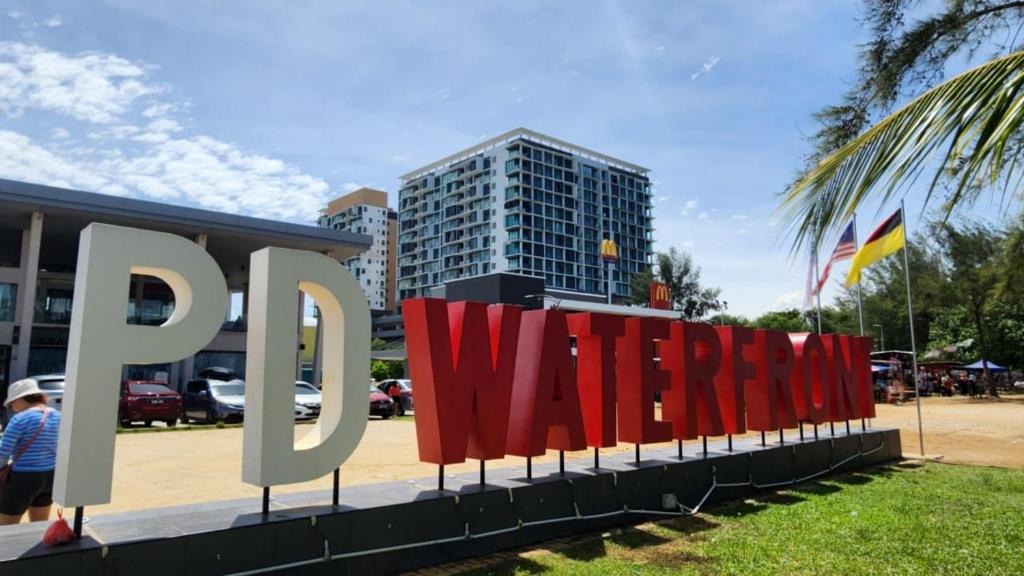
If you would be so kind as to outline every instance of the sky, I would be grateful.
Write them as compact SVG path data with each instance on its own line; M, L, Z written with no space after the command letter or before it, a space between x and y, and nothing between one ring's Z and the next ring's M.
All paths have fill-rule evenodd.
M807 263L791 259L775 213L778 197L795 174L808 147L804 138L816 129L813 112L837 100L854 78L858 45L866 38L857 1L689 2L663 1L433 1L104 1L5 0L0 7L0 177L301 223L312 223L325 201L364 185L387 190L396 205L399 175L520 125L650 168L655 196L655 250L678 247L692 253L706 284L720 287L729 313L749 316L802 304ZM884 217L871 210L858 219L861 239ZM847 267L837 266L823 299L830 302ZM918 225L919 203L908 202L910 232Z

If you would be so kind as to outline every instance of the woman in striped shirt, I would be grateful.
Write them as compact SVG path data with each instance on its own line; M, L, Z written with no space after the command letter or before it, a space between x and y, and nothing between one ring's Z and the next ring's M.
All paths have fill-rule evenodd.
M4 405L11 408L16 414L11 418L0 442L0 466L9 465L10 469L6 480L0 488L0 525L19 523L27 510L31 522L48 520L50 514L60 417L60 413L46 406L47 398L34 379L24 379L11 384Z

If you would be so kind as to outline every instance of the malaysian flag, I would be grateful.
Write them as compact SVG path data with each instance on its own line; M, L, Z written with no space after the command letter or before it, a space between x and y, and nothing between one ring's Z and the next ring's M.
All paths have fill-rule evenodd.
M853 221L846 228L840 238L831 256L825 266L815 288L812 290L812 295L817 293L823 288L829 277L831 269L833 263L840 260L852 258L857 250L856 244L854 240L855 231Z

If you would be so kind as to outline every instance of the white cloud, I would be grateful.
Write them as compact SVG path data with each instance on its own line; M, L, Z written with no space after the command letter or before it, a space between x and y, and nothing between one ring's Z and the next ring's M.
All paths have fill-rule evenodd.
M656 203L661 203L668 200L669 199L669 195L661 195L657 197L656 197L654 201Z
M802 290L795 290L793 291L786 292L776 297L774 304L774 309L778 311L795 308L799 308L802 304L804 295Z
M9 17L16 20L20 19L23 15L24 14L18 11L9 11L8 14Z
M53 28L59 27L63 24L62 19L58 16L54 16L44 21L45 26Z
M680 212L680 215L685 216L689 216L692 211L697 207L698 203L698 199L690 199L685 202L684 207Z
M164 87L144 82L148 69L112 54L88 53L69 55L18 42L0 42L0 112L17 117L30 108L51 111L80 120L93 123L111 123L127 112L138 98L164 92Z
M698 219L702 220L706 220L710 218L710 217L709 213L705 211L706 212L702 212L698 215Z
M739 221L743 221L747 220L747 216L743 214L732 214L731 219Z
M136 196L216 210L293 221L312 221L330 193L326 182L282 160L244 150L236 145L205 134L188 132L173 115L188 104L161 100L167 89L150 80L153 68L106 53L66 54L23 43L0 42L0 115L17 118L29 112L70 118L96 126L78 141L66 127L55 128L48 143L39 142L14 130L0 128L0 177L118 195Z
M716 56L711 56L708 60L704 62L698 70L691 75L691 79L694 80L703 74L708 74L721 59Z

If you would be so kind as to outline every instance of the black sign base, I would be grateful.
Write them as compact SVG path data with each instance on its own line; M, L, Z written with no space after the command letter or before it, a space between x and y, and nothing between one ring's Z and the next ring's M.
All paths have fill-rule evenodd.
M707 458L678 459L675 446L645 448L638 464L631 452L604 455L600 469L590 468L591 458L566 459L564 476L556 463L535 465L530 483L519 468L491 469L483 486L474 472L453 477L443 493L434 489L436 478L342 488L340 505L331 507L332 491L275 495L268 514L262 515L260 499L247 499L93 517L81 541L50 549L40 544L45 523L0 527L0 572L5 576L52 574L191 575L236 574L390 574L522 546L566 535L669 516L695 513L709 504L902 458L899 430L872 430L820 439L761 445L760 438L735 439L730 452L723 442L709 442Z

